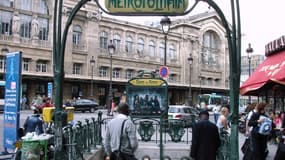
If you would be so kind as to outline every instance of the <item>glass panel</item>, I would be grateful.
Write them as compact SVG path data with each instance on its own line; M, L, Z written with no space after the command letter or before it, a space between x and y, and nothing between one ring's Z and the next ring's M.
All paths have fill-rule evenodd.
M49 20L45 18L39 18L39 39L42 40L48 40L49 28Z
M153 41L150 41L149 46L149 55L150 57L154 57L155 55L155 45Z
M160 43L159 50L160 54L160 58L163 58L164 60L165 47L164 43Z
M137 50L139 54L143 54L144 48L144 40L141 38L138 39L138 45L137 43L138 47L137 45Z
M44 14L49 14L48 7L48 1L46 0L39 0L38 5L38 12Z
M101 32L100 39L100 48L107 49L107 40L108 42L107 33L105 32Z
M73 44L77 44L75 45L81 44L82 29L81 28L79 25L75 25L77 26L74 26L73 31Z
M120 46L121 40L120 35L116 34L114 36L114 43L116 50L120 50Z
M0 6L11 7L11 3L10 0L0 0Z
M126 51L126 52L131 53L132 53L133 49L133 41L131 37L129 36L128 35L126 42L126 49L125 47Z
M10 35L12 34L12 12L0 11L0 32L1 34Z
M31 11L32 11L32 0L21 0L20 7L20 9Z
M31 25L32 17L30 16L24 15L20 15L20 35L21 37L30 38L31 36Z

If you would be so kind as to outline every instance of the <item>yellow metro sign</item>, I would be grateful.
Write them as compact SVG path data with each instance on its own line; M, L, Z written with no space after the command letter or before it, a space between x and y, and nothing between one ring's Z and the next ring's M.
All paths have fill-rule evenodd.
M150 15L166 13L173 14L179 14L184 13L188 6L188 1L190 0L105 0L105 6L107 10L111 13L118 14L127 14L131 13L138 14L152 14Z
M165 83L163 80L157 79L135 79L131 80L128 82L135 86L160 86Z

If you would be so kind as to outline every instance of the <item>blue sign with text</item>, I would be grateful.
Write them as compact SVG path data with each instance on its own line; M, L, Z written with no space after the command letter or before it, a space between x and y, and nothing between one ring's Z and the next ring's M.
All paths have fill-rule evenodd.
M52 95L53 89L52 91L53 86L52 82L48 82L47 89L48 87L48 98L52 99Z
M4 147L8 149L14 149L14 144L17 140L17 131L19 127L19 116L20 100L21 78L21 52L12 52L14 53L10 53L6 54L6 79L5 90L4 121L3 129L4 141Z

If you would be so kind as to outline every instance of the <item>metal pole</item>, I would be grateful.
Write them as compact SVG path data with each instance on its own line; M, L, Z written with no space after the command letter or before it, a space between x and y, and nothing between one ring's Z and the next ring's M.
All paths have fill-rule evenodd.
M168 65L167 64L167 35L165 32L164 39L164 43L165 41L164 47L165 45L164 56L164 66Z
M108 111L109 109L108 114L111 115L112 115L112 111L111 113L112 107L113 96L112 93L112 76L113 72L112 65L112 53L110 56L110 74L109 89L109 104Z
M93 76L94 66L92 64L91 70L92 74L91 72L91 85L90 96L93 97Z
M251 57L248 57L248 61L249 65L248 67L250 68L248 70L249 74L249 78L251 74ZM251 96L250 95L248 96L249 100L249 104L251 104Z
M192 106L192 95L191 82L191 65L192 65L190 61L189 66L189 104L188 102L189 106Z

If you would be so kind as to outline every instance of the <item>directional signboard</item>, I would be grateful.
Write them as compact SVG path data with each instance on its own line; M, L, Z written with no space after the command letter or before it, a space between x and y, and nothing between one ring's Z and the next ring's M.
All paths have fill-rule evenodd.
M16 52L12 53L8 53L6 56L6 73L5 94L5 99L4 120L3 130L4 134L4 140L3 140L5 148L12 149L14 148L14 144L16 141L18 137L17 136L17 131L19 127L19 112L20 100L21 78L21 52Z
M162 14L160 13L181 14L185 12L185 11L188 7L188 1L190 0L105 0L105 6L107 10L111 13L130 13L135 14L142 13L146 15L149 14Z

